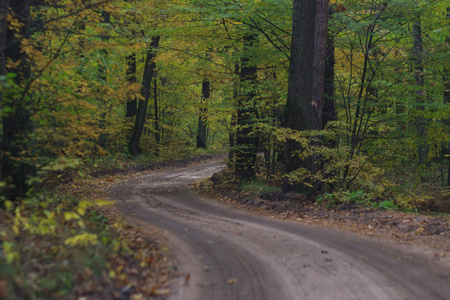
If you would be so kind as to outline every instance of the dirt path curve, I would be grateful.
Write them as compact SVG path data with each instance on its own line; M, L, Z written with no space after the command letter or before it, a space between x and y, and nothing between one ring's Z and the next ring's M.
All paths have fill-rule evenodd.
M109 189L110 198L117 200L117 207L122 214L141 224L151 224L163 229L169 237L172 251L177 255L179 269L182 274L190 274L190 280L186 283L185 275L173 284L170 299L195 300L232 299L274 299L278 300L291 299L366 299L409 299L450 299L450 268L448 261L434 259L425 252L414 249L404 249L376 239L369 239L336 229L302 224L298 222L282 221L263 217L198 196L189 190L188 184L211 175L222 168L221 162L211 162L181 169L157 172L120 183Z

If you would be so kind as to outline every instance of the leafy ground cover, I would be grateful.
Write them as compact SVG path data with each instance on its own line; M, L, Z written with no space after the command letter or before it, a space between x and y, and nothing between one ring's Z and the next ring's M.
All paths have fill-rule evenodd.
M308 224L314 224L338 227L368 235L377 236L403 243L421 245L435 252L436 257L450 256L450 214L441 214L421 212L402 212L394 205L381 201L375 205L358 201L341 201L334 204L324 200L320 201L312 194L306 195L295 193L282 193L278 191L273 191L272 187L261 187L257 190L252 183L249 188L240 184L225 172L213 175L210 179L199 182L195 188L203 194L208 194L231 204L273 217L290 220L296 220ZM361 197L360 193L354 192L346 195L354 200Z
M104 214L101 206L107 204L103 201L81 200L75 197L45 195L1 212L1 232L2 246L0 260L0 298L5 299L127 299L133 295L153 296L159 294L165 285L160 275L169 272L161 269L160 260L164 260L157 245L141 236L139 229L127 225L116 216Z

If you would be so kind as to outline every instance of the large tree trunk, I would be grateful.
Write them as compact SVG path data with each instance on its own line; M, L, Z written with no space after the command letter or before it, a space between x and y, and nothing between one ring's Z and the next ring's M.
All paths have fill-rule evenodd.
M315 58L314 52L315 48L315 32L316 0L294 0L293 11L293 24L289 76L287 101L284 110L284 114L282 122L283 127L300 131L307 130L315 130L319 129L320 120L316 120L319 116L315 113L313 98L313 89L314 67L313 63ZM301 168L305 168L314 174L316 167L313 157L301 159L297 156L293 156L294 152L300 149L299 143L288 139L285 144L284 162L285 172L288 173ZM285 180L283 187L284 191L290 190L298 188Z
M1 69L2 75L10 73L16 74L14 81L18 88L10 90L3 94L1 99L2 111L11 111L2 118L3 129L1 143L1 181L7 181L7 186L3 195L10 199L15 200L24 197L29 188L26 182L29 177L35 174L29 142L31 133L33 132L33 124L30 117L32 104L32 99L26 86L27 82L31 76L31 71L29 58L22 49L21 42L23 38L29 38L30 32L30 6L31 0L16 0L12 1L2 1L2 19L3 25L0 30L2 31L2 45L0 45L2 53L1 64ZM5 11L9 5L10 11L10 16L15 22L10 23L5 21ZM15 67L6 68L5 64L8 60L14 63ZM14 24L16 21L22 25L17 33Z
M323 101L324 96L326 63L327 38L328 34L328 19L329 13L328 4L328 0L316 0L315 32L314 43L315 43L314 54L314 60L313 65L314 69L312 87L312 102L314 114L314 121L317 123L313 126L318 130L322 129L323 124L322 123Z
M241 90L238 95L237 100L237 124L238 128L236 142L236 164L235 171L237 176L244 180L249 180L254 178L256 174L257 140L252 134L257 115L254 101L255 96L254 85L256 83L257 75L257 69L247 56L242 59L242 63L240 75ZM252 34L249 34L244 37L244 51L247 52L252 48L256 39L256 35Z
M328 30L327 37L327 41L325 53L326 57L325 73L324 86L324 101L322 115L322 121L323 125L322 130L326 127L329 122L337 121L337 114L335 106L335 98L334 100L335 92L334 80L335 74L335 53L334 36L334 32ZM329 19L331 19L333 12L334 8L329 7Z
M207 102L210 95L210 83L209 81L205 79L202 83L202 94L200 106L199 117L198 121L197 144L197 148L202 148L206 149L207 147L207 125L208 113Z
M143 152L139 147L140 139L141 138L146 118L148 104L151 92L151 85L154 72L155 66L154 60L156 56L156 50L159 45L160 38L161 37L157 36L152 38L151 42L147 51L147 55L146 59L141 93L144 99L139 101L137 111L135 122L129 144L129 150L131 155L136 156Z

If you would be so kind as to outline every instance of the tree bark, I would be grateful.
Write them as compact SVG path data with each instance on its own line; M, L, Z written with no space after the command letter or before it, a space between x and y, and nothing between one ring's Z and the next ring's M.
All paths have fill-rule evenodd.
M328 29L327 35L326 50L325 49L326 61L325 65L324 94L324 100L322 116L322 121L323 125L322 129L325 129L329 122L337 121L337 114L335 106L335 98L334 100L335 92L334 80L335 74L335 56L334 33ZM329 7L329 19L331 19L334 9L334 8Z
M126 72L126 79L129 84L133 84L137 82L136 71L136 54L134 53L126 57L126 63L127 67ZM137 108L137 101L135 96L131 95L127 100L126 105L126 112L125 117L128 118L134 117L136 116Z
M154 80L154 122L155 138L155 142L158 144L160 144L161 140L160 133L159 118L159 114L158 95L158 83L156 77ZM155 153L158 154L158 152Z
M159 45L160 38L161 37L157 36L152 38L151 42L147 51L147 55L145 65L141 93L144 99L139 101L137 111L135 122L129 144L129 150L131 155L136 156L142 153L142 151L139 147L140 139L141 138L146 118L148 104L151 92L151 86L153 75L155 68L154 58L156 57L156 50Z
M27 182L27 178L35 174L35 169L31 157L29 141L34 128L30 117L32 105L32 97L26 89L26 83L30 79L31 75L30 59L22 49L21 40L30 37L30 20L31 22L30 9L31 0L15 0L10 2L8 6L8 1L2 1L2 19L3 25L7 23L5 27L2 26L2 46L1 70L3 74L13 73L17 76L14 79L17 88L8 91L2 95L2 111L11 111L3 116L2 123L3 126L1 144L1 155L0 179L7 182L7 186L4 190L3 195L12 200L16 200L24 196L29 188ZM10 16L22 25L17 32L13 25L4 20L6 11L9 5L10 11ZM15 67L7 68L5 65L7 61L13 62Z
M315 130L319 129L320 120L316 120L318 116L315 112L313 97L313 91L315 48L316 0L294 0L293 11L293 23L289 75L287 103L284 108L284 113L282 123L283 127L300 131L309 130ZM289 173L302 167L308 169L311 173L315 173L315 161L311 157L303 159L293 156L294 151L299 150L301 145L293 140L288 139L285 144L284 162L285 172ZM285 179L283 186L283 191L295 190L298 188L291 184Z
M210 84L209 80L204 79L202 83L202 95L201 99L199 117L198 121L197 144L197 148L201 148L206 149L207 147L207 127L208 113L207 102L210 96Z
M312 87L312 101L314 116L315 128L319 130L323 128L322 119L323 105L324 91L325 85L326 57L328 30L328 19L329 13L328 0L316 0L315 32L314 43L314 60L313 65L314 69Z
M230 129L229 136L229 145L230 149L228 155L230 163L234 164L234 160L236 152L235 145L236 135L236 131L235 129L237 125L237 111L233 111L231 117ZM233 103L237 103L239 84L237 80L233 80ZM234 68L234 75L239 76L240 72L240 67L239 63L235 63Z
M243 180L250 180L254 178L256 174L257 140L252 134L257 115L254 101L255 96L254 85L256 83L257 75L257 67L251 62L249 57L245 56L242 60L240 75L241 90L237 98L237 126L238 126L236 142L236 165L235 174ZM253 46L256 39L256 34L247 34L244 38L244 52L248 53Z

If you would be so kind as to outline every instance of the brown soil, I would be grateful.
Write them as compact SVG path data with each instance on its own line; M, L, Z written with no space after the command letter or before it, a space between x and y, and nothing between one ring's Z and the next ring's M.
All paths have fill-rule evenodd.
M433 250L440 256L450 256L450 217L444 216L409 213L370 207L358 204L342 204L330 207L323 203L319 203L310 197L296 193L284 193L278 192L255 196L247 193L241 193L232 181L225 179L219 173L214 175L209 179L197 184L197 190L215 196L228 203L267 215L288 220L294 219L306 223L330 226L393 240L400 243L420 245Z

